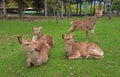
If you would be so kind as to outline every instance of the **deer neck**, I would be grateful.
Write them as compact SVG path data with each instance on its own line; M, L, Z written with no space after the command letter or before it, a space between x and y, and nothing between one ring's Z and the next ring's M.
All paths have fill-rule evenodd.
M44 35L41 33L37 34L33 34L35 35L33 36L35 40L38 40Z
M67 54L68 56L71 51L72 49L72 44L65 44L65 45L64 49Z
M39 40L43 35L42 33L38 33L40 34L37 34Z
M31 51L33 52L28 51L27 53L27 57L30 58L37 58L38 54L38 52L36 51Z
M97 15L95 15L89 20L93 23L96 24L96 23L98 19Z
M98 20L98 18L96 14L93 16L93 20L96 21Z

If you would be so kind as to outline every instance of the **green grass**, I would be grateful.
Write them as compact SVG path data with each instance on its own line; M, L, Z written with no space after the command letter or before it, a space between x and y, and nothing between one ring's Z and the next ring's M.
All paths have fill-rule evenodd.
M39 22L24 22L20 20L16 19L17 20L0 20L0 77L119 77L120 71L120 17L115 17L111 19L113 20L107 20L109 19L105 17L99 19L95 29L95 32L100 42L100 44L98 44L102 49L104 51L105 57L102 59L84 59L68 60L65 53L64 52L64 46L63 41L61 37L62 33L67 33L67 32L70 27L70 21L75 19L66 20L68 19L60 20L60 21L58 25L57 24L56 25L54 20L51 20L48 24L48 20L44 20ZM26 52L24 48L19 44L17 40L17 36L20 35L24 37L26 39L31 38L33 34L32 26L42 26L43 28L42 32L50 35L55 39L55 45L51 50L48 62L45 64L39 67L37 67L33 66L32 68L28 68L26 62ZM85 41L85 32L83 31L76 31L74 36L77 41ZM92 42L96 43L96 42L91 33L89 31L89 41Z

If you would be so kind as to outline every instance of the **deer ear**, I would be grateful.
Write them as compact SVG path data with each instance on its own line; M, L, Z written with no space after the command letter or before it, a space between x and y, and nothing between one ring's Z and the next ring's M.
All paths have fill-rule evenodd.
M72 34L71 32L70 37L73 37L73 33Z
M65 35L66 34L62 34L62 38L64 39Z
M102 13L104 10L105 9L101 9Z
M23 42L23 38L20 36L18 36L18 41L21 45Z
M95 13L97 13L99 11L95 9Z

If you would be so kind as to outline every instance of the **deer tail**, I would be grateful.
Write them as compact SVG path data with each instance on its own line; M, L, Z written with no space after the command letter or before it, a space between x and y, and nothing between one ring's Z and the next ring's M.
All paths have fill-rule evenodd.
M103 51L102 50L101 55L104 55Z

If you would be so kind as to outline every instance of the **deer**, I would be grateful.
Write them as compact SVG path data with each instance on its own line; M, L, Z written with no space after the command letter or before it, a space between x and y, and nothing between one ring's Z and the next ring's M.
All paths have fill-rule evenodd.
M33 41L36 41L41 39L47 42L50 48L54 46L55 43L53 38L49 35L45 34L42 34L41 29L42 31L42 27L33 27L34 33L33 37L32 38Z
M25 22L33 22L35 20L32 18L28 18L24 17L22 20Z
M28 67L31 67L32 65L36 66L40 66L48 61L48 57L50 53L50 49L46 42L42 41L43 40L39 40L35 42L34 42L31 40L25 40L20 36L18 36L18 42L26 49L27 53L27 58L26 62Z
M103 10L95 10L95 15L92 17L88 19L84 20L76 20L71 22L71 26L68 32L68 34L72 33L77 30L82 30L86 32L86 41L88 41L88 31L90 31L96 40L97 43L99 43L99 41L96 36L95 31L94 33L95 26L99 17L103 16Z
M103 58L104 56L104 54L101 48L95 44L90 42L76 42L74 39L72 34L67 35L63 34L62 33L62 38L64 42L64 50L67 55L67 56L69 60L81 58Z

